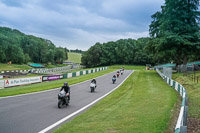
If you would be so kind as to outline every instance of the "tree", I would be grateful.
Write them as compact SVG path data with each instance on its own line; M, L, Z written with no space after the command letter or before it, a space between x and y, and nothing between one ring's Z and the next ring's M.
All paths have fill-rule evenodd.
M82 54L82 59L81 57L82 64L86 66L87 67L93 67L101 65L102 48L102 45L99 43L96 43L95 45L90 48L90 49Z
M121 39L115 42L111 41L112 42L102 43L104 44L97 43L93 46L88 49L88 51L84 52L82 55L82 60L81 58L82 65L84 65L87 67L93 67L103 65L123 64L141 64L152 63L152 54L149 54L145 49L150 39L148 38L141 38L137 40L131 39Z
M60 47L58 48L56 48L55 55L55 57L54 58L56 63L59 63L57 64L63 63L63 62L66 58L66 56L65 49Z
M198 10L199 2L199 0L165 0L165 4L162 8L161 12L157 12L153 15L152 16L153 20L150 26L150 34L151 38L159 40L159 43L154 46L154 49L156 49L156 53L160 55L164 56L167 54L171 56L167 58L169 62L172 58L172 60L176 62L177 65L182 64L186 64L189 59L189 56L193 54L195 52L194 51L198 50L200 43L200 37L199 33L200 29L199 25L200 13Z
M45 63L49 62L53 63L57 61L60 62L67 58L67 48L58 48L61 50L57 50L56 46L49 40L32 36L33 35L26 35L17 30L13 30L9 28L5 27L0 27L0 62L5 63L9 62L7 61L11 61L14 63L26 63L30 61L33 62L41 63ZM57 55L54 54L58 51Z

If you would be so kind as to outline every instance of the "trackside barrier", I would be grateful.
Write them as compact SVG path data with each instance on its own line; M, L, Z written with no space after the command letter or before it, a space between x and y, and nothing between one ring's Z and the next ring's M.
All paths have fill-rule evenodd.
M97 69L90 69L92 70L81 71L70 73L65 74L61 75L55 75L41 76L33 77L25 78L9 79L4 80L0 80L0 89L1 89L14 86L29 84L42 82L47 81L51 81L55 80L64 79L68 78L75 77L91 73L98 72L96 71ZM109 68L107 67L102 67L104 68L100 68L99 70L106 70Z
M0 89L3 89L5 86L4 80L0 80Z
M175 81L169 78L162 73L157 69L156 70L157 72L163 79L165 81L179 93L182 98L182 102L180 111L178 119L176 125L174 133L187 133L187 120L188 104L188 99L186 90L182 85Z
M22 72L26 73L26 72L41 73L46 73L60 71L64 70L68 70L72 68L72 66L66 66L64 67L49 68L42 68L44 69L38 68L40 69L36 69L32 68L34 69L24 70L18 70L4 71L0 71L1 74L11 72L21 72L22 74Z
M23 78L11 79L1 80L1 82L4 81L4 88L9 87L17 86L22 85L30 84L34 83L38 83L42 82L42 76L39 76L35 77L31 77Z
M100 71L107 70L108 68L109 67L104 67L102 68L92 69L88 70L75 72L66 74L63 75L63 78L68 78L75 77L88 74L93 73Z

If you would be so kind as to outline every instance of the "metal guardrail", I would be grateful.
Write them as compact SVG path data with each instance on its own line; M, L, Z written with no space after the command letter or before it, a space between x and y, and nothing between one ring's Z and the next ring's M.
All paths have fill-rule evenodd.
M63 70L67 70L72 68L72 66L67 66L63 67L50 68L46 69L48 68L41 68L43 69L40 68L36 69L32 68L34 69L24 70L18 70L4 71L0 71L1 75L2 74L10 72L15 72L28 73L28 72L35 73L41 73L54 72Z
M182 102L180 111L178 119L176 125L174 132L175 133L187 133L187 120L188 104L188 99L186 90L182 85L175 81L169 78L162 73L157 69L156 70L157 72L164 80L166 82L171 86L177 91L178 91L178 92L182 98Z

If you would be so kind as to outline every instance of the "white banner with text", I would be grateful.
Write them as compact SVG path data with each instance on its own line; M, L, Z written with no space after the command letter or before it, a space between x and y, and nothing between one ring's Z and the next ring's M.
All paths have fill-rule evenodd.
M22 85L35 83L42 82L42 76L38 76L38 77L22 78L16 79L8 79L4 81L5 83L4 82L5 87L9 87L14 86Z

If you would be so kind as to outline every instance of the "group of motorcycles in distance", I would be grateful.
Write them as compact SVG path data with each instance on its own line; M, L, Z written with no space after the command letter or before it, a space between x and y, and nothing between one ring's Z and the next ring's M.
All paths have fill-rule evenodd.
M70 89L68 93L69 93L69 96L65 95L67 94L63 89L61 92L61 89L58 95L58 108L60 108L64 106L68 106L69 103ZM119 71L117 71L116 75L113 75L112 80L113 85L116 81L116 77L117 78L121 75L119 74L123 75L124 71L124 66L122 69L121 67ZM96 80L97 79L93 78L90 84L90 91L92 94L95 90L97 86L96 84Z
M115 75L113 75L112 79L113 85L116 81L116 76L117 74L117 79L120 75L121 74L122 76L124 72L124 68L122 68L118 71L116 72L118 73Z

